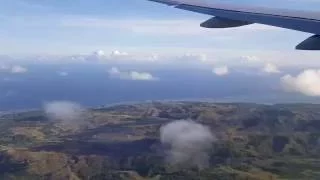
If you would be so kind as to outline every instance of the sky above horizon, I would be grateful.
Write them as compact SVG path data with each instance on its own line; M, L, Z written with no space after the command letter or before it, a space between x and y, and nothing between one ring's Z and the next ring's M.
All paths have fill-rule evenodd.
M213 50L248 51L260 51L265 50L293 52L294 46L309 36L309 34L260 25L256 25L224 30L211 30L200 28L199 24L209 18L209 16L193 13L172 8L145 0L66 0L62 1L54 0L1 0L0 13L0 55L40 55L52 54L57 55L89 53L98 50L108 51L116 50L133 52L168 53L179 52L183 53L206 52ZM220 2L246 5L244 4L271 7L281 8L305 10L317 10L320 4L320 0L307 0L303 1L293 0L243 0L239 1L233 0L217 0L211 2Z

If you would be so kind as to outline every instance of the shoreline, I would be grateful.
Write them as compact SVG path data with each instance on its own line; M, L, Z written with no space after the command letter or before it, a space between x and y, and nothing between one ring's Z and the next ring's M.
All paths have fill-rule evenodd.
M261 102L249 101L238 101L226 100L202 99L189 99L185 98L187 99L173 99L155 100L135 101L123 101L116 103L111 103L102 105L90 106L83 105L84 108L89 109L96 109L107 108L116 106L127 105L137 105L155 103L204 103L225 104L246 104L267 105L271 105L269 106L276 105L320 105L320 103L295 102L265 103ZM42 111L42 107L37 107L39 108L30 108L20 109L4 110L0 110L0 116L6 115L7 114L18 113L22 113L36 111ZM66 101L69 102L73 102L71 101Z

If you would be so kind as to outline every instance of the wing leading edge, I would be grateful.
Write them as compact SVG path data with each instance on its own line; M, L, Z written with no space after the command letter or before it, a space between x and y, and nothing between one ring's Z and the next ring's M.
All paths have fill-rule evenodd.
M290 10L274 9L270 8L252 7L246 7L229 5L205 3L200 0L148 0L165 4L172 6L176 8L209 15L216 16L200 24L202 27L211 28L225 28L236 27L256 23L279 27L304 32L315 34L315 35L307 39L297 46L296 48L302 50L320 50L320 13L314 12L309 12Z

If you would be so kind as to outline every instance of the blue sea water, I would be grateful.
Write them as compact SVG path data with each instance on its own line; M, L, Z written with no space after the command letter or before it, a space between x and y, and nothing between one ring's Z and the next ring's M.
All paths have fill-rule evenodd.
M82 104L84 106L98 106L126 102L136 102L152 100L201 100L255 102L262 103L289 102L301 101L304 102L320 102L319 99L311 98L285 93L278 88L279 84L279 77L270 77L233 73L223 77L215 76L210 69L188 68L171 68L167 67L157 68L148 71L143 69L139 70L149 72L160 79L155 81L137 81L114 78L110 78L107 72L109 66L98 64L80 64L58 65L50 64L52 65L28 65L28 73L15 74L4 72L0 73L0 111L13 110L19 110L35 108L40 108L46 103L51 101L62 100L71 101ZM58 72L67 72L68 76L61 76ZM130 67L124 67L124 70L130 70Z

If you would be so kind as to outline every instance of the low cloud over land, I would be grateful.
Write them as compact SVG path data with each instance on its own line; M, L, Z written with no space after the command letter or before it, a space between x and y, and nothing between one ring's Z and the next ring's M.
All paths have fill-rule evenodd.
M48 103L44 105L44 110L49 120L60 123L64 126L67 126L67 128L77 128L84 124L84 123L86 119L86 109L84 108L80 105L79 104L67 101L54 101Z
M169 150L167 153L167 159L170 164L180 166L196 166L201 169L207 167L209 158L208 151L212 146L212 144L215 138L208 127L197 123L190 120L181 120L172 122L161 127L160 134L161 142L165 145L169 146Z

